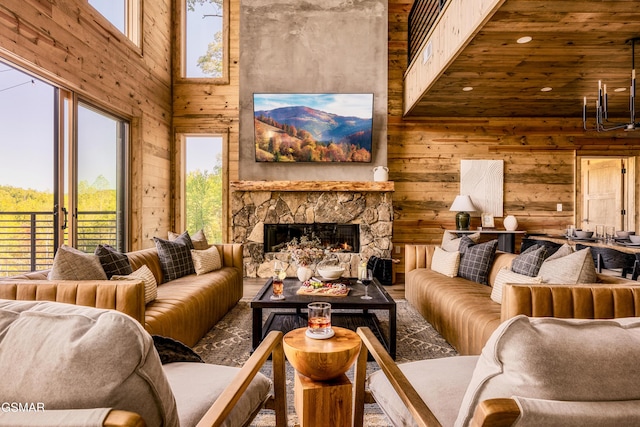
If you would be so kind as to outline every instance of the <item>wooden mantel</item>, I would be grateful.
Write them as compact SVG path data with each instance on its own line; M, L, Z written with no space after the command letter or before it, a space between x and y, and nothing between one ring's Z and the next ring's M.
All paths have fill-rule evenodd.
M394 192L394 182L390 181L379 182L369 181L231 181L230 185L231 191L278 191L282 192L287 191L308 192L317 191L372 192Z

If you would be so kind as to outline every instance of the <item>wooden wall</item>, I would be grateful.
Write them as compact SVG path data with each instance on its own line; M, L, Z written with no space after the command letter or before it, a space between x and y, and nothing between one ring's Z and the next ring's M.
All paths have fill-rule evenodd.
M0 7L0 56L25 69L33 72L57 85L73 91L88 101L130 120L132 124L131 163L131 249L153 246L152 236L165 234L170 229L171 195L170 165L171 161L171 5L170 0L145 1L143 9L143 42L141 48L134 45L84 0L2 0Z
M609 134L586 135L579 120L547 119L473 118L458 117L444 118L402 119L403 75L407 66L407 20L413 0L389 0L389 85L388 162L391 180L395 181L394 206L394 257L403 260L404 244L440 243L444 229L455 229L455 212L450 212L449 207L459 190L460 159L504 159L504 215L514 214L518 220L520 231L557 233L574 222L576 155L613 155L638 156L638 140L621 139ZM404 261L398 268L400 282L404 279ZM480 218L472 217L472 229L480 225ZM496 218L496 228L502 228L502 218ZM557 203L563 203L563 212L556 211Z

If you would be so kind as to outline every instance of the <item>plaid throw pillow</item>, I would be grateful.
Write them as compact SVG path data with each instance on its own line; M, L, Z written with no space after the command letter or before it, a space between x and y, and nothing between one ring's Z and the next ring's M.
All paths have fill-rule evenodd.
M547 256L547 251L545 247L541 245L534 245L523 252L512 261L511 270L516 273L532 277L538 276L537 275L543 262Z
M107 244L98 244L93 254L98 255L98 258L108 278L110 278L114 275L127 275L133 272L131 265L126 254L119 252L109 245Z
M162 269L165 282L173 280L195 272L194 266L190 252L191 248L185 243L180 242L185 240L179 238L173 241L170 241L154 237L160 263Z
M494 240L480 244L476 244L466 236L463 236L460 243L460 251L461 255L460 264L458 272L458 276L471 280L475 282L488 285L488 274L494 258L498 241Z

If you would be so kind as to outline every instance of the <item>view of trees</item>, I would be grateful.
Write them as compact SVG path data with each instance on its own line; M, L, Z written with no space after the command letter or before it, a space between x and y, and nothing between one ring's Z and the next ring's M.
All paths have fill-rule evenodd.
M187 229L191 235L202 228L209 243L222 241L222 225L221 221L222 203L222 164L221 159L219 156L212 172L196 170L188 173L186 177L186 211Z
M213 77L222 77L223 48L222 31L219 31L214 34L213 40L209 42L206 52L197 59L197 64L204 74ZM196 5L201 6L207 4L214 6L215 13L211 14L207 14L202 17L203 19L207 17L217 17L222 18L223 14L223 9L222 0L187 0L187 10L193 13L196 9Z

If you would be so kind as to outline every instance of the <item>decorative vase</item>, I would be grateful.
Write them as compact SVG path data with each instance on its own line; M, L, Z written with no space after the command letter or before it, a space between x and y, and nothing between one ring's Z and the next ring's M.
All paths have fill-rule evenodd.
M314 271L310 268L305 266L299 266L297 270L297 275L298 279L302 282L309 280L312 276Z
M518 226L518 222L514 215L509 215L503 219L503 224L506 230L510 231L514 231L516 230Z

